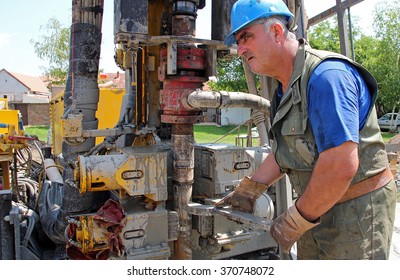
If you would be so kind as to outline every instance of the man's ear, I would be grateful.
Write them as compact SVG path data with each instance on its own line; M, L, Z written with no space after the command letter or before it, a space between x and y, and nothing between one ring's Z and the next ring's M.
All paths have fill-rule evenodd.
M283 41L284 35L285 30L282 25L278 23L274 23L271 27L271 32L273 32L275 41L278 43Z

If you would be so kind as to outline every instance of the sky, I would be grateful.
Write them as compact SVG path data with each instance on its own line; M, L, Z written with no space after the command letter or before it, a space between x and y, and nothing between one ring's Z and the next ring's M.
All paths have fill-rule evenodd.
M0 70L4 68L9 71L28 75L37 76L41 75L43 71L40 67L46 67L46 61L40 60L34 52L33 44L29 41L38 41L42 35L45 35L42 27L46 25L50 18L54 17L58 19L64 27L70 27L71 23L71 0L26 0L20 1L4 0L0 0ZM100 64L99 68L107 72L112 72L123 71L114 63L113 14L113 0L105 0L102 31L102 40ZM367 35L372 35L372 14L375 4L381 0L365 0L351 8L351 13L352 17L359 17L362 29ZM209 40L211 31L211 0L206 0L206 7L198 11L196 37ZM311 17L316 15L335 5L336 0L303 0L307 14Z

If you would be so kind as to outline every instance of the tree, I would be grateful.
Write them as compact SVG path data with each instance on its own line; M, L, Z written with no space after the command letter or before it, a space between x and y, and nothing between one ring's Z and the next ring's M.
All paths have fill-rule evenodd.
M35 53L39 58L48 62L48 67L42 67L43 72L49 79L51 84L57 85L64 84L66 80L68 71L69 61L70 35L70 29L62 26L60 22L55 18L51 18L45 26L41 26L40 29L43 30L45 35L43 35L35 42L32 38L30 42L34 45Z
M332 51L340 54L340 39L339 34L337 17L333 17L329 19L324 21L323 21L316 25L311 27L308 31L308 40L311 46L316 49ZM359 58L364 58L362 54L364 50L356 47L360 45L360 41L364 42L363 46L369 42L369 37L362 34L361 29L359 25L359 18L352 16L351 21L352 34L353 38L351 38L349 33L348 36L349 42L353 41L354 49L354 55L357 62L361 63Z
M335 21L329 20L325 20L316 25L311 27L308 32L308 40L311 46L316 49L323 50L331 51L335 52L340 53L340 42L338 30L337 25L337 20Z
M207 84L211 87L211 89L216 91L221 90L229 91L246 92L248 91L247 84L245 76L241 58L237 56L230 59L219 59L217 67L217 81L211 81Z
M379 40L371 36L367 36L363 34L360 35L355 41L354 45L355 55L355 60L371 71L376 63L375 54L377 53L378 49Z
M374 26L376 37L378 38L379 42L375 56L374 67L370 68L378 81L379 89L381 93L378 97L378 102L386 108L385 111L390 109L394 111L395 109L400 107L400 82L400 1L398 0L387 2L385 1L384 5L378 3L375 7L374 18Z
M393 23L399 20L397 10L388 9L386 5L378 5L379 9L374 13L377 13L374 20L377 35L374 37L364 35L360 30L357 18L352 18L353 40L355 60L366 68L373 74L377 81L379 91L377 103L377 108L380 115L387 112L387 108L392 108L398 100L398 92L393 88L397 86L395 80L399 81L398 70L392 69L396 66L398 69L398 63L392 50L397 48L390 47L396 42L399 43L400 38L392 35L398 34L398 26ZM309 29L309 42L313 48L329 50L336 52L340 52L340 45L337 24L337 20L332 20L324 21ZM394 29L393 32L389 31L390 28ZM384 39L389 36L391 39Z

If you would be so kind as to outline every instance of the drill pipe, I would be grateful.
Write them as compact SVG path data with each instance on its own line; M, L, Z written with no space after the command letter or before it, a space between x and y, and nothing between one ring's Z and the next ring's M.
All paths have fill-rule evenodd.
M73 2L73 22L71 26L71 43L69 63L69 70L64 97L64 117L68 117L68 113L74 113L79 112L83 115L82 124L83 130L92 129L97 129L98 123L95 115L97 110L97 104L99 100L99 89L97 81L99 67L101 40L101 30L103 10L102 9L104 0L96 0L93 7L80 7L78 2ZM67 241L64 232L68 224L67 217L72 214L82 213L87 211L91 207L93 200L93 194L80 194L78 189L65 184L63 187L62 205L53 208L45 217L41 217L46 235L56 243L63 244ZM95 144L95 138L89 138L84 141L73 145L63 140L62 148L64 171L63 176L64 182L73 179L73 170L69 163L77 158L77 156L90 150Z
M192 242L191 238L192 218L188 212L186 206L191 202L192 194L192 185L194 178L194 145L193 124L172 124L172 135L171 140L173 156L173 172L174 194L174 201L176 210L179 216L180 228L177 240L175 243L175 253L177 259L192 259Z
M208 91L196 90L188 95L186 100L182 100L185 107L190 108L243 108L243 107L255 109L260 111L264 113L268 116L270 115L270 101L262 97L256 95L240 92L229 92L219 91L221 92Z
M177 48L177 75L164 81L164 88L162 93L164 105L162 120L172 123L172 133L171 140L173 156L173 169L174 197L175 207L179 217L180 224L180 228L177 239L175 243L175 257L178 259L192 259L192 242L191 238L192 222L191 214L187 210L187 205L191 201L192 191L192 186L194 175L194 146L193 123L198 119L197 110L192 109L188 110L182 107L179 101L187 94L201 85L204 78L195 74L197 70L203 70L205 66L205 62L202 50L198 49L193 45L189 44L179 44ZM177 36L194 36L198 2L193 0L180 1L173 0L172 35ZM187 59L178 59L185 57Z

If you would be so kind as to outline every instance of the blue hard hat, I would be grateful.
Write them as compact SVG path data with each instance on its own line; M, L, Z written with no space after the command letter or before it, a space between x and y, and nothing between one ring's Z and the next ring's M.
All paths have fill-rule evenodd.
M267 18L273 16L285 16L288 22L290 23L294 20L294 16L289 10L285 3L281 0L239 0L232 6L231 17L231 24L232 32L227 35L224 41L225 44L229 46L236 42L235 35L239 30L243 28L250 23L256 20L263 18Z

